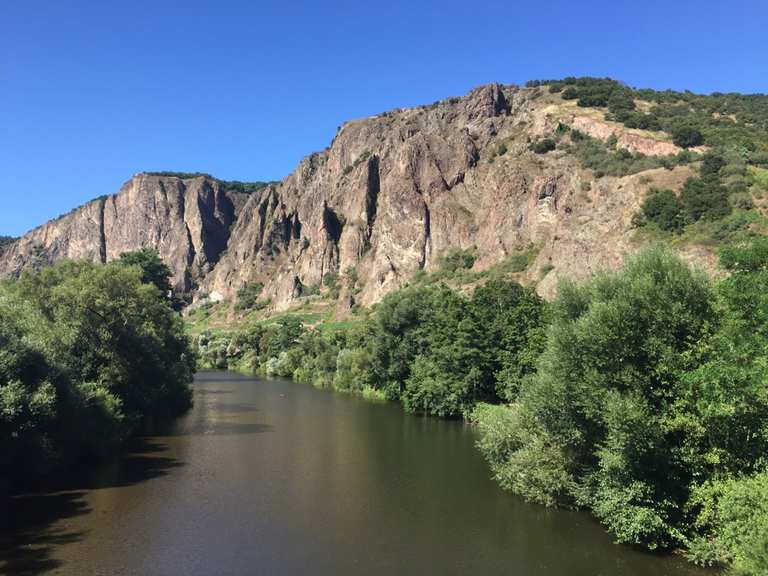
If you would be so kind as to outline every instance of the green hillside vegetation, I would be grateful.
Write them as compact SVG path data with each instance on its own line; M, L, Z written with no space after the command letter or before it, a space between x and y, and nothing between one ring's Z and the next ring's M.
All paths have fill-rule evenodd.
M699 175L690 178L680 190L653 190L635 219L636 226L669 233L694 242L739 241L766 231L768 223L759 201L767 191L766 178L768 163L768 95L720 94L700 95L687 92L634 89L609 78L571 77L561 80L531 81L528 86L542 86L566 100L575 100L578 107L600 109L607 120L622 123L625 127L665 132L674 143L684 149L679 155L664 157L648 157L616 148L614 139L602 142L561 125L549 140L578 158L582 165L593 170L596 176L624 176L659 167L671 168L676 165L691 164L699 170Z
M196 361L180 316L171 309L171 299L146 276L167 284L168 268L146 268L128 262L135 259L131 255L107 265L67 261L34 273L27 273L18 281L0 284L0 487L14 487L19 483L110 456L121 443L148 424L178 415L191 405L190 384ZM137 259L145 263L152 261L144 254ZM155 264L161 264L155 253Z

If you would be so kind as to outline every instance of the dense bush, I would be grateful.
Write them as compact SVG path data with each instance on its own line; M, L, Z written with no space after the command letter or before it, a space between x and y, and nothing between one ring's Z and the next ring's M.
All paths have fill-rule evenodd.
M106 266L80 262L64 262L37 273L25 274L20 280L0 286L0 475L12 480L44 472L85 459L101 458L115 448L123 439L151 420L175 416L189 407L191 399L190 385L195 359L184 332L181 318L170 308L170 300L153 283L143 281L153 269L124 264L135 259L128 257ZM139 256L136 261L148 262Z
M621 541L652 547L686 547L698 562L731 563L753 575L765 572L767 535L765 499L768 438L768 370L763 359L768 335L768 242L762 240L750 246L726 249L721 259L733 274L714 285L666 251L655 249L636 257L620 272L600 276L582 286L564 284L555 303L545 349L538 362L536 374L524 379L518 402L509 407L482 406L473 413L481 432L480 446L501 484L536 502L587 506Z
M685 224L685 216L680 202L675 193L670 190L651 190L644 202L642 206L642 212L646 220L655 224L661 229L667 231L678 231L682 229Z
M686 213L691 221L703 220L717 220L729 214L731 210L728 191L718 178L688 178L684 184L681 194L681 199Z
M234 308L238 311L250 310L258 307L259 303L259 298L263 290L264 286L261 282L251 282L243 285L237 292L237 301Z
M700 130L690 125L684 124L679 124L671 128L671 133L674 145L684 148L688 148L698 146L704 144L704 138Z
M549 138L544 138L537 141L531 145L531 150L538 154L545 154L556 149L556 143L553 139Z

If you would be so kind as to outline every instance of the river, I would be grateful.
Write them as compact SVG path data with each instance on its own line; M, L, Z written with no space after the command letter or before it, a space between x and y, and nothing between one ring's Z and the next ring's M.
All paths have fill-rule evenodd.
M496 487L475 444L475 432L463 423L406 415L397 404L377 403L282 380L251 378L224 372L200 372L195 381L195 408L162 434L140 439L122 459L68 484L64 490L18 496L9 503L0 534L0 571L8 574L119 575L276 575L513 574L523 576L646 576L687 576L713 574L695 569L678 558L656 556L613 544L609 535L586 513L551 510L526 503Z

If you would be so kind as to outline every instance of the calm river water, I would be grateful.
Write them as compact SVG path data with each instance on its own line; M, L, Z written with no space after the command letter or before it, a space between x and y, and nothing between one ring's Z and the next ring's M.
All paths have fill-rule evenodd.
M616 545L587 514L543 509L501 491L489 477L489 470L475 446L474 431L462 423L410 416L394 404L379 404L286 381L250 378L224 372L201 372L195 381L195 408L165 434L141 439L119 463L70 484L65 491L18 496L0 512L0 573L87 575L294 575L505 574L525 576L583 575L674 576L706 575L676 558L658 557Z

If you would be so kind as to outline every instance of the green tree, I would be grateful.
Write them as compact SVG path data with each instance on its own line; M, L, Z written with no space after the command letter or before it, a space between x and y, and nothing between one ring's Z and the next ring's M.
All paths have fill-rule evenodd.
M154 284L158 289L162 295L169 295L172 290L171 281L172 273L166 264L161 259L158 252L153 249L146 248L137 251L121 253L118 262L127 266L137 266L141 271L141 278L142 282Z
M533 290L525 288L514 282L494 278L474 291L470 305L471 313L480 333L475 345L485 350L489 363L486 369L496 382L495 387L496 396L507 401L515 401L522 381L525 376L535 371L535 364L543 348L545 337L544 322L544 303Z
M707 220L717 220L727 215L732 211L728 199L728 192L718 178L688 178L684 184L681 194L682 205L690 221Z
M677 124L672 128L671 133L674 144L682 148L689 148L699 146L704 144L704 137L699 129L690 125L684 124Z
M191 404L190 387L195 359L180 318L167 304L154 284L144 282L141 267L116 262L105 266L82 262L63 262L40 272L26 274L19 280L0 287L0 476L22 478L29 474L45 472L84 459L105 457L125 438L150 421L177 415Z
M553 319L535 377L524 380L516 421L524 428L508 433L517 440L504 468L508 484L531 499L544 502L563 501L589 506L621 541L657 547L673 544L686 499L690 473L683 465L673 409L680 372L690 368L692 351L713 320L712 292L706 279L666 252L655 248L635 258L620 273L604 274L582 286L564 283L553 306ZM548 455L539 460L536 453Z
M647 221L655 223L660 229L668 231L679 231L684 227L685 221L685 216L680 201L672 190L651 190L648 196L643 203L642 208L642 212Z

